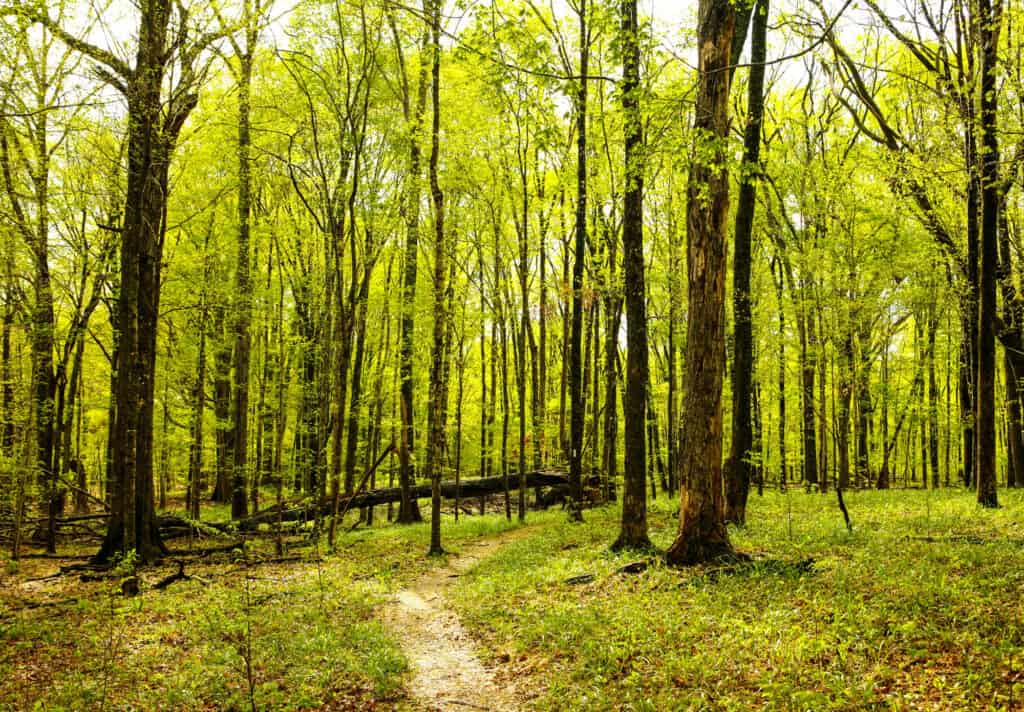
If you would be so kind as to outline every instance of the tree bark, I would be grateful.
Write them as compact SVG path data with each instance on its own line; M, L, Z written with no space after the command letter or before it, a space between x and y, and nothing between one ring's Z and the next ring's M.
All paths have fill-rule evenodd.
M643 221L644 166L640 98L640 30L637 12L637 0L624 0L621 4L623 52L622 104L624 116L624 146L625 180L623 218L623 252L624 294L627 322L627 359L624 413L625 424L623 501L620 532L612 549L650 547L648 534L646 490L644 481L647 455L644 429L647 423L648 386L649 376ZM611 400L605 407L613 408L615 393L608 393Z
M429 555L440 555L444 553L441 543L441 471L444 443L444 417L446 389L444 379L446 356L446 339L448 319L446 299L447 295L448 256L444 227L444 196L438 181L440 117L440 0L423 0L423 10L430 24L431 40L431 101L432 105L431 148L428 165L429 182L434 214L435 249L434 254L434 314L433 341L430 371L428 425L429 438L426 461L426 475L430 481L432 494L431 515L431 530Z
M996 374L995 341L996 301L998 261L998 215L1000 203L999 186L999 146L997 132L997 60L1000 18L990 0L978 0L980 44L981 55L980 72L981 209L978 320L976 415L976 459L977 501L984 507L993 508L998 506L996 487L996 455L995 386Z
M700 0L698 12L698 81L695 105L695 146L688 187L687 224L689 300L684 438L686 448L682 455L682 471L685 488L681 497L678 535L665 555L671 565L692 564L736 556L725 527L722 475L723 428L721 403L725 349L724 315L729 196L729 180L724 157L729 125L729 62L735 11L729 0Z
M570 441L569 445L570 473L570 498L569 517L571 521L582 521L582 469L584 426L583 358L582 347L583 305L582 297L584 268L586 257L587 229L586 222L587 200L587 110L589 47L588 6L587 0L579 0L578 12L579 24L580 64L575 97L575 110L577 145L577 196L575 222L574 258L572 276L572 306L569 367L570 415Z
M753 221L755 212L764 104L764 63L766 51L768 0L754 0L752 7L751 65L748 89L748 116L744 136L744 153L734 232L733 291L734 335L734 360L732 374L732 448L729 460L731 465L726 475L726 520L741 525L745 524L746 507L753 468L753 427L751 416L753 373L753 344L751 294L751 273Z

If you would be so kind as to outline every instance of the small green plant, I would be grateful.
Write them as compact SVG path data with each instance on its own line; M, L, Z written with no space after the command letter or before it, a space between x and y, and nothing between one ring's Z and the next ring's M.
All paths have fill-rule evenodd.
M136 575L138 561L138 556L134 549L126 550L128 551L115 553L113 557L111 571L114 576L119 578L123 578Z

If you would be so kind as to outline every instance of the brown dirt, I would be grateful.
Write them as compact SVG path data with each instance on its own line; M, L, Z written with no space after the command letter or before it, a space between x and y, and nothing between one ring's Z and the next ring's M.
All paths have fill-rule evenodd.
M433 569L394 595L385 606L383 619L398 638L412 666L413 674L409 687L410 694L419 710L439 711L489 710L495 712L515 712L526 708L526 704L514 688L497 680L494 670L485 666L477 654L473 639L463 627L445 596L446 590L460 575L491 555L504 544L525 534L524 529L517 529L494 538L469 543L462 554L449 556L446 564Z

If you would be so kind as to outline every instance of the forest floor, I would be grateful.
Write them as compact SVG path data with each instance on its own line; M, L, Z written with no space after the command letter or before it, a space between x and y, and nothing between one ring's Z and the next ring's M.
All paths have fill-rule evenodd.
M412 669L412 676L408 689L414 703L426 710L461 710L472 709L514 712L525 704L517 692L514 681L497 681L493 668L483 666L477 651L477 644L462 625L448 598L453 581L510 542L521 539L532 531L525 527L471 543L463 555L446 555L446 564L429 570L393 595L382 616L385 623L399 641Z
M584 524L569 524L562 511L530 512L525 527L495 514L444 522L445 557L426 558L429 525L391 526L385 522L341 534L334 553L293 543L281 561L268 543L186 560L185 572L193 577L157 591L155 584L178 569L174 562L139 571L142 594L127 599L120 594L126 569L102 580L58 567L81 564L86 548L63 545L61 559L35 557L0 563L0 710L228 710L447 710L920 709L937 710L1024 709L1024 492L1000 491L1002 509L982 510L961 490L847 493L854 531L847 532L832 494L793 492L751 495L748 527L729 530L737 547L755 558L750 565L671 570L652 552L614 554L607 549L617 530L617 505L586 510ZM664 549L674 534L676 503L662 496L650 504L651 539Z

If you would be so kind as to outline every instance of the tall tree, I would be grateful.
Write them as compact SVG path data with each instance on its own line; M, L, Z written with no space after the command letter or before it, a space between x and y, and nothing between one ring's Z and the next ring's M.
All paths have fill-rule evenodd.
M583 279L586 256L587 234L587 125L588 82L590 50L590 35L587 0L579 0L577 10L579 25L579 72L576 78L575 113L577 148L576 180L577 188L574 234L574 252L572 272L572 304L569 373L570 409L570 470L569 483L570 495L569 516L571 520L582 521L582 473L584 426L583 346L582 340L583 318Z
M141 561L152 561L165 551L157 528L153 495L153 409L160 289L170 162L181 130L198 100L195 92L202 74L197 67L202 52L218 34L196 35L185 7L166 0L151 0L139 6L134 67L107 50L70 33L46 13L22 6L19 11L27 18L46 27L70 47L93 59L101 76L124 95L127 103L127 180L121 238L120 279L115 321L116 332L114 390L116 408L111 451L114 492L106 536L96 558L105 561L118 552L134 550Z
M665 556L672 565L688 565L735 555L725 526L722 472L723 429L721 400L725 365L724 313L729 196L729 180L725 157L729 123L730 60L735 11L729 0L700 0L698 7L698 77L695 104L693 157L687 192L687 225L689 300L685 398L684 447L680 460L682 488L678 534Z
M624 0L621 4L621 23L623 62L623 74L621 98L624 116L624 144L625 180L623 217L624 293L627 321L627 370L624 412L625 422L625 447L623 501L620 534L612 548L649 546L645 479L646 467L646 433L649 378L643 223L643 196L644 180L643 139L640 106L640 33L636 0Z
M235 278L234 340L232 378L232 424L231 502L232 516L235 520L248 514L246 488L249 475L248 454L249 378L251 354L251 330L253 291L250 275L250 241L252 204L251 149L251 91L255 54L261 27L270 5L262 0L242 0L241 39L224 28L232 47L237 65L228 63L238 88L237 118L238 198L238 239Z
M440 555L444 553L441 543L441 475L445 438L445 398L447 391L445 384L448 318L447 309L447 295L448 259L444 223L444 194L438 181L438 166L440 151L440 32L441 0L423 0L423 11L429 25L430 37L429 45L430 57L432 118L431 125L431 147L428 163L429 185L433 208L435 245L433 285L434 299L434 319L429 388L428 439L426 459L426 475L431 481L431 530L429 555Z
M413 409L413 337L418 254L420 199L421 194L420 179L422 154L419 142L423 125L428 84L428 63L420 60L416 93L413 97L398 27L393 11L389 10L388 18L397 54L403 114L409 143L409 159L405 182L405 200L403 209L406 226L405 259L402 283L402 302L400 322L400 402L401 432L399 443L399 457L400 463L399 480L402 491L402 499L398 520L404 523L420 521L421 517L416 501L410 497L409 490L416 480L413 459L415 432ZM425 23L421 43L424 53L429 43L429 26Z
M753 467L753 427L751 414L754 361L753 354L753 322L751 304L751 272L753 221L755 211L764 105L764 85L768 0L755 0L753 4L750 73L748 87L748 115L744 135L744 150L734 232L733 287L734 357L732 376L732 447L726 479L726 519L741 525L745 523L746 506Z
M980 170L981 192L981 220L979 276L976 413L976 458L977 501L984 507L998 507L996 488L996 450L997 446L995 408L996 356L995 349L997 313L996 309L997 273L999 266L998 243L998 216L1001 202L1000 191L999 143L997 132L997 115L998 97L997 80L1001 9L998 0L977 0L980 47L980 116L979 126L981 149Z

